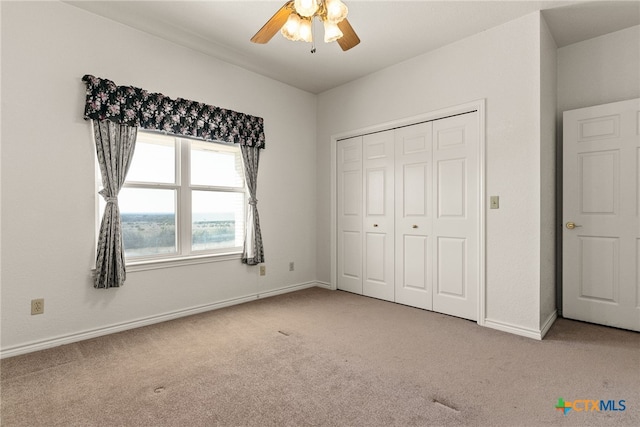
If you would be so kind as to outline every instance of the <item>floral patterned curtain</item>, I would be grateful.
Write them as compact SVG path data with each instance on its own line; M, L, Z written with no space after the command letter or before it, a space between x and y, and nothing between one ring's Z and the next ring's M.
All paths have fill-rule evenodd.
M265 148L264 126L262 118L180 98L174 100L159 93L151 93L139 88L128 86L118 86L112 81L86 74L82 79L87 85L85 109L84 115L85 119L106 120L129 126L133 126L212 141L220 141L260 148Z
M128 86L118 86L112 81L85 74L82 79L86 84L86 98L84 118L93 120L97 153L101 169L104 189L99 192L108 202L102 222L97 252L95 287L100 289L123 286L126 276L126 270L117 196L124 181L134 152L137 128L161 131L177 135L207 140L240 144L244 153L250 193L249 206L249 218L247 222L245 250L242 261L249 264L256 264L263 261L262 242L255 196L259 150L265 147L264 127L262 118L179 98L174 100L159 93L151 93L139 88Z

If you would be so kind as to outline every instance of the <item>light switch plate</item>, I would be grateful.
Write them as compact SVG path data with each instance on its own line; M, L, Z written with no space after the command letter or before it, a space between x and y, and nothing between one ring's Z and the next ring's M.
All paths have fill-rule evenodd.
M491 196L490 199L490 209L499 209L499 196Z

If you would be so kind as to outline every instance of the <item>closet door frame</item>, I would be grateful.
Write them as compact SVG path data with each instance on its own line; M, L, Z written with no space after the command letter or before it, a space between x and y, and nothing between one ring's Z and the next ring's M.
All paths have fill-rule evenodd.
M479 198L478 209L478 261L479 271L477 297L478 302L477 313L477 324L485 326L486 300L486 256L485 252L486 230L485 212L486 200L485 156L486 146L485 113L485 98L471 102L419 115L396 120L364 128L356 129L331 136L331 282L328 288L337 290L337 199L338 195L337 186L337 147L338 141L357 136L394 129L420 123L476 111L478 115L478 183L477 189Z

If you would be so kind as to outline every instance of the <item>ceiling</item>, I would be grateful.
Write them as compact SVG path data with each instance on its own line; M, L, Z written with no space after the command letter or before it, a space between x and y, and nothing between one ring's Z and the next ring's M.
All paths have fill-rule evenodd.
M266 45L253 44L249 40L276 11L284 4L286 0L238 1L145 1L112 1L66 1L64 2L105 17L312 93L319 93L379 70L541 9L559 48L560 47L640 24L640 1L634 1L429 1L367 1L343 0L349 8L348 19L362 42L347 52L342 51L336 43L325 44L322 40L323 29L319 22L315 22L317 36L316 53L311 54L311 43L291 42L278 34Z

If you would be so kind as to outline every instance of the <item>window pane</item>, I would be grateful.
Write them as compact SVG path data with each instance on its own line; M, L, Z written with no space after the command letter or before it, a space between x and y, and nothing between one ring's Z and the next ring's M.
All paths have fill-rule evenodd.
M245 193L225 192L192 191L192 250L197 251L238 247L243 246L245 217L244 205Z
M155 189L123 188L119 195L119 204L122 221L123 238L126 257L150 256L151 255L176 253L176 211L175 206L176 190Z
M135 150L131 165L125 181L132 182L174 183L175 183L175 138L162 135L154 135L142 132L138 132Z
M191 185L204 185L222 187L230 187L239 188L244 185L242 166L239 147L220 147L220 144L191 142Z

